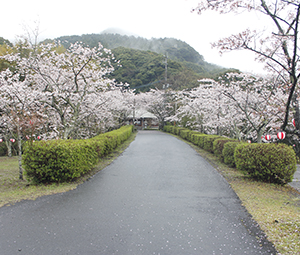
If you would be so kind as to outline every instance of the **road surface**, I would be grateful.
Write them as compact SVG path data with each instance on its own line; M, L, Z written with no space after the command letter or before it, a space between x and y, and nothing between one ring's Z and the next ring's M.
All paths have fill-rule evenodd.
M139 131L135 141L110 165L75 190L61 194L46 196L33 201L23 201L13 206L0 208L0 255L25 254L52 255L65 254L118 254L122 255L149 254L188 254L210 254L276 254L275 250L241 204L237 196L219 173L187 144L172 136L158 131Z

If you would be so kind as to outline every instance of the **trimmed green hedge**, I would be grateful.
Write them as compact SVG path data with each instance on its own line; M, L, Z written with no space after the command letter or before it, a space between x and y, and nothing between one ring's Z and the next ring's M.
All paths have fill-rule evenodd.
M240 144L238 141L231 141L229 142L224 144L224 147L222 151L222 157L224 161L224 163L230 166L231 167L235 167L235 163L234 154L236 146Z
M182 137L184 139L188 140L189 134L191 131L192 130L184 129L180 129L179 132L180 137Z
M165 125L163 129L163 131L170 133L172 133L174 126L170 125Z
M190 142L191 142L196 145L200 147L200 146L199 142L200 144L199 138L200 140L200 136L205 136L207 135L197 132L199 133L195 133L191 134L190 138Z
M213 144L215 140L222 138L221 136L215 135L208 135L204 137L203 144L203 149L209 152L213 153L214 149L213 151Z
M199 132L197 131L190 131L188 134L187 140L193 143L194 137L195 134L199 134Z
M222 153L224 146L224 144L228 142L233 141L233 139L230 139L226 137L221 137L223 138L219 138L215 140L214 139L213 146L213 153L219 158L223 160L223 156Z
M40 183L63 182L70 181L83 175L91 170L97 163L100 158L111 152L131 135L133 128L132 126L124 126L117 130L102 134L90 139L84 140L61 140L41 141L29 144L25 147L23 154L23 164L27 178L36 183Z
M241 144L236 147L234 155L236 165L237 169L247 173L254 178L262 181L276 183L285 184L293 180L293 176L296 170L296 155L294 151L291 147L284 144Z
M200 134L198 135L197 136L197 141L198 139L197 145L201 148L203 149L204 147L204 141L207 135L207 134L198 133Z
M283 144L249 144L225 137L223 137L216 135L208 135L193 131L183 128L171 126L165 126L164 131L178 135L205 150L213 153L231 167L236 167L254 178L264 181L284 184L292 181L296 168L296 156L293 149Z

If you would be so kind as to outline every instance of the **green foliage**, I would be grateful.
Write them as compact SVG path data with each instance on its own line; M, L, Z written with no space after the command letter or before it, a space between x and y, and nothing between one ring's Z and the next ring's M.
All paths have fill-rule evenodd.
M180 134L181 130L185 130L185 128L179 127L175 127L174 130L174 134L180 136Z
M0 156L6 156L7 154L7 148L4 142L1 142L0 145Z
M206 134L198 133L199 134L194 134L192 135L192 139L194 144L199 146L199 147L203 149L204 144L204 140L207 135Z
M223 161L223 155L222 153L225 143L227 143L235 140L227 138L225 137L224 137L214 140L213 145L213 153L217 156Z
M11 53L12 51L12 45L9 41L4 39L5 38L0 37L0 56L3 56ZM5 70L11 66L11 63L8 63L10 62L4 59L0 59L0 71L1 71Z
M231 167L235 167L235 163L234 154L236 146L240 144L238 141L232 142L234 141L230 141L226 143L225 142L222 153L222 157L224 161L224 163L230 166Z
M164 56L154 52L148 51L144 51L132 49L122 47L118 47L112 51L116 59L120 61L121 67L117 63L113 63L115 70L111 75L111 78L114 78L117 82L122 83L129 83L132 89L136 88L140 88L140 90L148 90L149 88L160 87L164 84L165 75L165 71ZM183 68L179 63L172 60L169 60L168 72L170 76L182 70Z
M5 39L2 37L0 37L0 45L6 45L10 47L13 47L13 45L9 40Z
M202 134L197 131L193 131L189 130L191 131L187 134L187 138L186 139L191 142L194 143L193 141L194 139L194 135L197 134Z
M234 155L236 165L237 169L238 169L248 174L252 177L259 180L267 182L285 184L293 180L293 176L296 170L296 156L294 150L290 147L284 144L243 144L236 147Z
M192 130L186 129L181 129L179 132L180 137L184 139L188 140L189 135L191 131Z
M163 55L150 51L144 51L120 47L112 50L115 57L120 62L121 66L117 63L113 63L115 70L111 75L118 83L129 83L131 88L141 90L141 91L148 90L155 87L162 88L165 83L165 58ZM202 76L189 69L183 63L173 60L168 59L168 83L170 83L173 89L178 89L189 88L198 86L198 81Z
M170 125L165 125L163 128L163 130L164 132L173 133L173 130L174 126Z
M205 137L203 141L203 149L209 152L213 153L213 144L216 139L222 138L221 136L215 135L209 135L205 136Z
M70 43L74 43L78 41L82 41L83 42L91 47L97 47L99 42L105 47L110 49L114 49L119 47L123 47L128 48L145 51L150 51L165 55L167 53L169 58L173 60L181 61L185 61L193 63L200 64L205 63L203 57L194 49L186 43L180 40L172 38L158 38L160 39L153 38L149 40L145 38L139 37L108 33L103 33L101 34L86 34L79 36L75 35L71 36L65 36L57 38L57 40L60 40L67 49L70 45Z
M296 170L296 154L292 148L284 144L256 144L242 143L237 140L227 138L216 135L208 135L193 131L180 127L176 127L169 125L164 126L164 131L178 135L184 139L188 140L194 144L207 151L213 153L221 159L226 164L232 167L236 167L240 170L252 177L262 181L276 183L285 184L293 180L293 176Z
M0 143L0 156L8 156L8 149L6 145L5 141L4 141ZM11 143L11 148L12 156L18 155L17 154L17 150L18 152L17 146L18 148L17 142L13 143Z
M91 139L83 140L63 140L41 141L27 144L24 150L23 157L23 164L27 178L36 183L40 183L63 182L70 181L83 175L92 169L101 157L105 156L128 138L132 132L132 126L125 126L120 129L99 135Z
M185 42L172 38L162 38L149 40L144 38L117 34L102 33L104 34L87 34L79 36L64 36L57 39L67 48L73 43L80 41L91 47L96 47L99 42L106 48L111 49L115 56L116 60L120 60L122 67L118 67L117 63L114 63L115 70L111 76L118 82L128 83L132 89L136 89L140 91L147 91L151 88L155 87L160 88L165 84L165 56L167 53L168 59L168 82L174 90L179 89L183 89L197 87L199 78L218 78L220 73L224 73L227 69L205 62L202 56L193 48ZM45 42L49 42L48 38Z

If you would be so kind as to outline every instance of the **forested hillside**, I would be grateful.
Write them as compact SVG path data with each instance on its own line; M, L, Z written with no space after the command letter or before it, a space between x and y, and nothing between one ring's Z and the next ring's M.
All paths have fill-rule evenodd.
M202 56L195 50L191 46L184 42L176 39L170 38L158 38L160 39L153 38L149 40L145 38L139 37L116 34L104 33L106 34L87 34L79 36L65 36L57 38L59 40L63 43L65 47L69 46L68 42L70 43L74 43L78 41L82 41L91 47L96 47L99 41L105 47L111 49L122 47L141 50L146 51L152 51L161 54L166 54L167 52L169 58L174 60L185 61L203 65L205 62Z
M140 90L146 90L152 87L162 87L165 79L165 60L168 56L167 83L171 85L173 89L191 88L197 86L197 79L207 77L214 78L227 71L227 69L205 62L203 56L185 42L172 38L161 38L157 39L153 38L149 40L141 37L129 36L117 34L103 33L105 34L90 34L58 37L57 40L60 40L67 49L70 44L80 41L92 47L96 47L99 42L106 48L112 49L117 59L121 62L122 68L115 66L116 70L113 75L117 82L129 83L131 88L137 88Z
M120 60L122 66L115 65L115 70L112 75L113 78L122 83L129 83L131 88L135 88L139 90L144 91L154 87L163 88L165 85L165 77L166 73L165 62L166 60L164 55L149 51L144 51L120 47L112 50L112 51L116 58ZM168 59L167 78L167 83L174 89L182 89L197 86L198 82L197 81L201 76L188 68L181 62Z
M141 91L145 91L156 87L161 88L169 86L173 89L177 89L192 88L198 86L198 80L202 78L215 78L230 70L205 62L203 56L185 42L171 38L162 38L149 40L141 37L130 36L106 33L104 34L90 34L59 37L55 39L60 41L66 49L69 47L70 43L81 42L87 45L91 48L98 46L99 42L106 48L111 49L115 57L120 62L120 66L114 63L115 70L110 77L115 79L119 83L128 83L132 89L136 89ZM0 45L14 46L7 40L0 37ZM0 69L7 69L5 61L0 61ZM43 43L54 41L51 39L47 39ZM6 51L6 46L2 46L3 50Z
M3 38L4 37L0 37L0 45L4 45L4 44L9 46L12 47L12 43L8 40Z

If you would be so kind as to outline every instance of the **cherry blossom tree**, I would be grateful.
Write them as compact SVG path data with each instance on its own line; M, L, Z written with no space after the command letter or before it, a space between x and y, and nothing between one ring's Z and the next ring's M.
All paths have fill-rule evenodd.
M148 111L156 116L159 122L159 129L163 129L163 125L164 126L167 119L171 114L173 110L172 101L172 99L174 95L172 91L173 90L167 90L151 89L149 92L138 94L137 99L137 101L139 105L143 105L147 111Z
M276 80L259 78L245 74L228 73L225 78L229 83L228 85L223 78L219 82L224 88L223 95L230 99L235 109L236 116L242 116L241 120L245 123L245 127L251 132L253 132L252 136L257 142L261 142L261 137L267 128L276 131L281 128L279 123L283 123L284 113L284 102L286 102L288 94L282 88L280 81Z
M197 88L190 90L179 92L179 102L177 103L178 107L174 116L169 117L168 120L175 121L184 125L183 126L199 131L203 133L224 135L228 133L229 124L231 123L232 119L229 115L234 115L229 103L230 100L223 95L224 87L213 80L209 79L203 79Z
M112 57L110 51L104 48L99 44L98 48L91 49L79 43L75 43L68 49L62 52L57 50L61 46L58 44L49 44L36 46L26 45L29 55L24 57L19 54L14 54L6 55L5 59L15 64L19 73L24 76L26 80L34 91L39 91L41 94L39 101L44 105L52 122L53 129L58 133L57 135L65 139L73 135L72 133L78 134L83 121L89 117L92 108L94 111L94 115L99 115L101 108L98 106L102 104L101 97L106 90L114 86L114 82L106 77L113 69L111 62Z
M75 42L68 50L62 50L59 44L36 45L32 44L20 44L21 50L11 52L1 58L10 63L10 69L0 72L0 82L1 104L0 102L2 135L15 134L17 139L20 163L20 178L23 178L21 162L22 148L22 139L30 139L34 136L45 139L57 137L65 138L88 138L106 130L113 126L120 125L120 119L125 119L129 98L133 96L132 92L121 93L122 84L116 87L114 81L107 78L107 75L113 71L111 63L113 57L109 50L104 49L100 43L98 48L91 49ZM6 137L5 141L11 141Z
M19 178L23 180L22 157L22 137L28 136L26 132L25 126L27 121L30 121L30 117L32 114L36 115L40 112L41 106L38 100L40 94L36 91L32 89L26 81L22 81L18 73L14 74L8 69L5 71L0 72L0 83L1 105L0 105L2 113L1 120L4 124L4 130L1 130L3 136L4 136L9 148L15 134L18 145L19 167ZM42 118L42 115L39 117Z
M86 114L83 120L83 125L86 129L85 134L91 137L115 127L119 127L125 123L127 116L131 113L134 99L135 95L132 90L123 91L119 87L115 87L108 90L102 93L100 97L95 94L93 95L94 99L91 100L98 102L96 105L92 104L83 104L83 110Z
M300 0L241 0L199 0L199 4L194 10L200 14L209 10L216 11L222 14L226 14L232 12L238 13L242 15L244 11L254 12L258 15L262 15L269 20L268 29L264 31L251 30L249 27L239 33L220 40L212 45L218 48L221 53L228 51L244 49L255 53L258 60L264 62L268 70L282 80L284 86L288 93L288 97L284 103L285 109L284 116L281 127L282 129L291 132L295 130L290 130L288 124L291 118L290 115L291 109L296 121L296 133L300 136L299 130L300 126L300 119L298 101L298 85L300 76L298 44L299 34L299 26L300 4Z
M280 85L276 81L259 78L245 74L230 73L222 77L217 81L210 79L206 79L200 80L200 86L190 91L185 91L180 94L182 94L180 106L175 115L168 119L180 121L185 117L189 116L192 126L201 132L206 133L233 136L239 139L244 138L251 138L257 142L261 142L261 136L266 130L276 132L281 126L277 123L282 123L284 110L282 106L288 95L282 90Z

